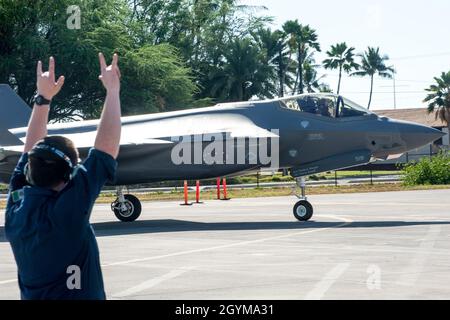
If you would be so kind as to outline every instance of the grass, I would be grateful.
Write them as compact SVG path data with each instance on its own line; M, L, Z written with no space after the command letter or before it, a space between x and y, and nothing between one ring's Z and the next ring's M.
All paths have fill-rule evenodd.
M296 180L289 175L283 176L280 172L273 175L260 175L259 181L260 183L281 182L292 182ZM228 184L244 184L257 183L257 177L256 173L251 175L245 175L236 177L232 177L227 179ZM370 171L338 171L337 174L338 179L342 178L359 177L370 177ZM165 181L167 182L144 184L142 184L135 186L140 188L157 187L164 186L169 187L182 186L183 181ZM334 171L327 173L323 173L309 176L307 180L315 181L318 180L334 180L335 176ZM402 171L373 171L373 176L392 175L402 174ZM216 183L215 179L211 179L202 181L202 185L215 185ZM6 192L7 188L7 184L0 183L0 191ZM194 181L190 181L190 184L194 184Z
M364 193L375 192L401 191L424 190L450 189L450 185L433 185L411 186L406 186L399 184L386 183L384 184L376 184L372 185L368 184L333 186L324 186L311 188L307 188L307 195L326 194ZM293 188L284 187L280 188L267 188L230 190L227 197L234 198L252 198L263 197L286 196L292 195ZM141 201L168 201L170 200L183 202L183 193L178 191L167 193L145 193L137 195ZM115 194L103 194L97 199L96 203L111 203L115 198ZM201 193L201 200L211 200L216 199L216 191L210 190ZM195 196L193 192L189 192L189 200L193 201ZM5 206L5 200L0 200L0 207L2 210Z

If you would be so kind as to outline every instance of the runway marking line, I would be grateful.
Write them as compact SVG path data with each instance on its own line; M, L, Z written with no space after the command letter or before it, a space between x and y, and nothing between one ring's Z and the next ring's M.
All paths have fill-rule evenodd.
M10 280L6 280L0 281L0 285L5 284L16 282L17 282L17 279L8 279Z
M318 300L322 299L325 294L342 274L347 270L351 263L339 263L325 275L320 282L318 282L314 288L306 295L305 300Z
M112 295L112 298L122 298L133 295L151 288L163 282L177 277L193 269L192 266L188 268L182 268L173 270L163 275L143 282L137 285L125 290L118 293Z
M303 231L276 236L252 240L245 241L229 244L210 247L177 252L169 254L142 258L137 259L133 259L110 263L102 264L102 267L118 266L132 263L155 260L160 259L184 255L217 250L252 244L264 242L274 240L286 238L294 236L318 232L323 231L334 228L339 228L350 224L354 221L347 218L343 218L332 215L324 215L321 217L331 217L344 222L331 227L320 228L316 229Z

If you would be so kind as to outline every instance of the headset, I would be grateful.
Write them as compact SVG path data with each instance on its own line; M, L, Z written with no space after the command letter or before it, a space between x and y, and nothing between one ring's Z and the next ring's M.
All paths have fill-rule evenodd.
M77 164L75 167L70 159L65 153L58 149L52 146L45 144L41 143L33 147L29 154L30 155L36 153L40 151L47 151L61 159L65 161L69 168L64 174L62 178L65 183L69 182L73 177L75 171L78 166ZM27 182L32 185L35 185L32 176L31 168L29 166L29 160L24 167L24 174Z

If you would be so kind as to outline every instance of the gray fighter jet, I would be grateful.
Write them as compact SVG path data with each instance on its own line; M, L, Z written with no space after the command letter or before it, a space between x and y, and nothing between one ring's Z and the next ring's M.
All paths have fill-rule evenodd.
M304 177L312 174L366 164L377 159L390 159L440 138L443 134L438 130L417 124L380 117L344 97L332 94L305 94L265 101L255 101L221 104L211 107L136 116L122 117L123 124L117 176L111 184L117 186L117 199L112 205L112 210L120 221L134 221L141 213L140 201L132 194L123 194L123 185L169 180L203 179L235 175L270 167L274 169L287 169L296 180L302 191L293 209L294 217L301 221L309 220L313 214L313 208L306 199ZM6 85L0 85L0 181L7 183L23 147L30 108ZM83 158L94 144L98 120L51 124L48 131L50 135L63 135L73 140Z

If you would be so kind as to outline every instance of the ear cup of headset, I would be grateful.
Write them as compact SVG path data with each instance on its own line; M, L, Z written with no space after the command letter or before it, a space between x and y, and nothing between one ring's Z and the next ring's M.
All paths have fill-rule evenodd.
M31 185L35 185L34 184L31 174L31 171L29 167L29 163L28 161L25 165L24 169L24 173L26 181Z
M64 182L66 183L70 181L71 179L72 181L73 170L74 172L73 168L69 168L66 172L63 177Z

